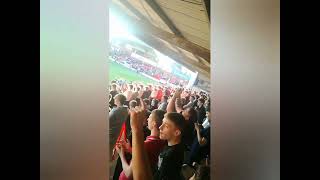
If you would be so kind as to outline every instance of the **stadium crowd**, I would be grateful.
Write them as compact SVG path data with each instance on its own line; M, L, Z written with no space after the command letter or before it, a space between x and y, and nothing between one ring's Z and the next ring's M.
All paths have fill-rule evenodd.
M175 88L162 85L151 84L145 85L138 83L128 83L124 81L117 80L113 80L110 85L109 90L109 124L110 160L115 164L114 168L110 172L114 180L140 179L171 180L182 180L209 179L210 165L210 128L211 124L210 115L210 96L206 92L187 89L181 87Z
M160 68L144 62L140 60L130 56L130 52L126 51L122 51L115 49L114 48L111 52L111 57L116 61L122 64L126 64L132 69L140 73L144 73L158 80L162 80L169 83L177 85L182 85L186 86L188 82L187 80L167 72L161 69Z

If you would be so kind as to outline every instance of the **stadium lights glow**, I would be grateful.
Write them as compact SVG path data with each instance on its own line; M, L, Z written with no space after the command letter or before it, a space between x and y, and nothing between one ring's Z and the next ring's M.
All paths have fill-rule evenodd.
M140 42L153 49L155 52L159 60L158 65L158 67L170 73L172 73L173 69L172 68L176 61L165 55L156 50L134 36L130 34L128 25L125 22L118 18L116 16L112 11L110 11L109 16L109 25L110 23L109 30L109 38L110 42L113 38L121 37L122 38ZM187 68L183 66L182 65L181 71L182 69L182 73L187 72L191 77L196 75L196 72L194 72Z
M117 18L116 17L112 12L113 11L110 11L109 16L109 25L110 23L109 30L109 40L111 40L116 37L127 38L125 39L135 40L139 40L128 32L128 27L125 22L124 22Z

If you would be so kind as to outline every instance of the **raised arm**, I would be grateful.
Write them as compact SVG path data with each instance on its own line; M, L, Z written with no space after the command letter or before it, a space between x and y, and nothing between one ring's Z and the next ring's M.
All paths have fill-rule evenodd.
M176 102L176 100L178 97L179 99L182 91L181 89L177 89L172 98L169 102L167 106L167 110L168 114L170 112L176 112L175 106Z
M197 137L199 145L202 146L206 145L207 141L207 139L203 137L201 137L200 131L200 127L196 122L195 124L195 128L197 133Z
M177 99L176 97L175 108L177 112L181 112L183 109L181 99L179 96Z
M142 180L151 180L153 179L151 169L148 165L149 164L144 145L143 120L145 119L146 108L145 110L145 106L146 107L144 102L140 98L140 102L142 106L141 109L137 110L131 110L130 113L131 117L132 139L132 159L131 164L133 172L133 179Z

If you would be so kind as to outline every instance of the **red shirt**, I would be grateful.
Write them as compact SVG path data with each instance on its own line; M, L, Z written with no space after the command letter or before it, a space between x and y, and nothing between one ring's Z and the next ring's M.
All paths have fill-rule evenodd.
M161 152L163 147L166 145L166 141L162 140L158 137L154 136L148 136L145 141L144 143L145 149L148 155L149 160L151 167L153 167L157 165L158 161L158 157L160 153Z
M144 142L144 146L148 156L151 167L156 167L158 162L158 157L163 148L166 144L166 141L160 139L159 137L155 136L148 136ZM130 180L134 179L132 177L130 178L126 177L126 176L124 173L124 171L122 171L119 177L119 180Z
M156 98L157 99L160 101L161 101L161 99L163 95L163 94L162 90L158 90L158 92Z

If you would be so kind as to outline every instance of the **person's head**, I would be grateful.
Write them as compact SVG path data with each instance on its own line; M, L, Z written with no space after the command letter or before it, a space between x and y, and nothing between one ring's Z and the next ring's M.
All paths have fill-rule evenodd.
M136 107L137 105L137 101L135 100L131 100L129 103L129 108L132 109Z
M118 106L122 106L125 102L126 101L126 97L122 94L117 94L114 98L114 104Z
M204 104L205 100L203 98L199 98L197 104L198 107L200 107Z
M111 87L114 92L117 88L117 84L113 83L111 86Z
M158 100L156 99L152 99L151 104L151 106L156 107L158 104Z
M149 87L147 85L145 88L145 91L148 91L149 89Z
M163 97L162 95L161 101L163 102L167 102L168 100L168 96L164 95Z
M140 91L140 87L137 87L136 90L136 92L139 92Z
M132 90L133 89L133 85L131 83L129 86L129 90Z
M183 116L179 113L173 112L169 112L171 113L166 113L164 116L162 124L159 128L160 132L160 139L169 141L168 142L168 143L171 141L178 141L178 144L181 140L181 139L185 126L185 121Z
M149 116L148 120L147 118L148 124L148 129L152 131L155 130L155 131L159 131L159 127L162 125L162 121L164 117L164 115L166 112L162 110L154 109L156 110L153 110Z
M194 176L191 177L190 180L210 180L210 166L204 165L196 165L196 171L194 175Z
M150 100L146 98L142 100L144 101L143 102L146 104L148 110L150 107Z
M199 99L199 95L195 94L197 95L195 95L196 99Z
M192 103L195 99L195 96L190 96L190 100Z
M189 121L190 120L194 122L196 122L197 118L197 112L191 107L188 108L182 111L182 114L185 119L185 120Z
M143 102L147 105L150 105L150 100L146 98L144 100L143 98Z

